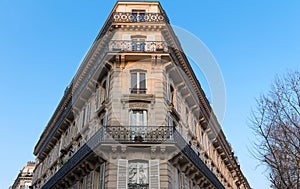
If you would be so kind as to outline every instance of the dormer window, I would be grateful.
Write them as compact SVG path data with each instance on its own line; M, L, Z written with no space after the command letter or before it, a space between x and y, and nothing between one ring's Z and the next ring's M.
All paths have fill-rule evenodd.
M132 10L132 21L135 22L145 22L145 10Z

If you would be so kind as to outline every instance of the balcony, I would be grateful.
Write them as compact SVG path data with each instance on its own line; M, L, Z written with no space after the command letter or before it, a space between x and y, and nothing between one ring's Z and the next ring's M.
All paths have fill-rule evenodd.
M107 126L106 128L102 128L97 131L89 140L86 145L85 144L64 164L62 168L57 171L49 180L45 182L41 189L50 189L58 185L61 180L68 175L71 175L72 170L77 166L92 153L94 149L95 149L105 142L117 141L121 143L137 143L135 144L151 143L174 142L178 146L185 157L189 159L196 167L204 176L206 178L212 183L215 188L223 189L225 188L222 184L210 170L207 166L191 148L186 142L179 132L172 127L168 126ZM137 188L139 187L145 189L149 188L149 184L128 184L128 188Z
M109 43L109 51L112 52L168 52L168 47L166 42L164 41L143 41L123 40L111 40Z
M172 142L173 140L173 127L167 126L109 126L105 128L104 136L104 140L109 141L116 141L122 143L157 143Z
M159 13L141 13L123 12L114 12L112 18L113 22L117 22L128 23L133 22L131 23L138 22L147 22L154 23L165 22L166 20L165 16L163 14Z

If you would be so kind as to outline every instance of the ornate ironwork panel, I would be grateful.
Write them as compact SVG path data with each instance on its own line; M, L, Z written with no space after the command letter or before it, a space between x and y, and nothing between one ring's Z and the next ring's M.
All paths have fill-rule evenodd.
M149 184L128 184L128 189L149 189Z
M112 18L114 23L115 22L166 22L166 20L163 14L159 13L142 13L136 14L138 13L124 12L114 12Z
M111 40L109 43L109 51L114 52L168 52L168 46L166 42L164 41L144 41L124 40Z
M173 141L173 127L167 126L108 126L107 128L106 126L105 136L105 140L108 141L112 140L115 141L127 143L156 143L169 142Z

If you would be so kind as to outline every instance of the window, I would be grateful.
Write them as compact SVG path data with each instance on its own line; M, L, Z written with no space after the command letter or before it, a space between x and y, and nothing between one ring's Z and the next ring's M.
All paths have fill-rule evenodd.
M109 82L109 78L110 76L108 73L108 75L104 77L104 78L98 85L96 90L95 103L95 107L96 111L100 108L101 104L103 104L108 97Z
M159 165L159 160L133 160L129 161L125 159L119 159L118 162L117 183L117 188L128 189L133 189L138 188L142 189L155 188L160 188Z
M135 22L145 22L145 10L132 10L132 21Z
M142 128L145 126L147 126L147 111L145 110L131 110L130 113L130 121L129 125L131 126L130 130L131 132L130 134L132 142L133 141L143 141L144 138L146 133L145 134L145 130Z
M146 73L142 72L132 72L131 75L131 85L130 92L133 94L145 94L146 92Z
M147 126L147 111L145 110L131 110L130 115L130 125L133 126Z
M173 127L175 126L173 117L171 116L169 116L168 125L168 126Z
M168 86L168 93L167 91L168 95L168 101L173 105L174 104L174 100L175 92L174 88L170 83Z
M145 51L145 40L143 39L133 39L132 42L132 51L136 51L143 52Z
M106 116L106 112L105 111L101 113L100 118L100 123L102 127L106 127L106 118L107 120Z
M142 188L148 186L149 183L148 178L148 162L138 162L132 161L134 162L129 162L128 167L128 187L129 189L138 188Z

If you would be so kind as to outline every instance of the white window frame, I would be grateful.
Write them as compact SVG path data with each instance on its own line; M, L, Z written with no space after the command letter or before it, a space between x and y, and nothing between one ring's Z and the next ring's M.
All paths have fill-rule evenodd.
M147 114L147 110L137 109L131 109L130 112L129 121L129 125L133 127L138 126L147 126L148 119L147 116L148 118ZM133 118L134 112L140 112L137 115L137 117L140 116L142 116L142 121L143 123L138 122L137 124L137 120L136 118L135 124Z
M130 93L133 94L146 94L147 90L147 76L146 71L132 71L130 74ZM141 78L140 75L143 74L145 75L145 88L140 88L140 82ZM133 86L132 79L132 74L136 74L136 86L137 87ZM137 90L136 93L132 92L132 90ZM140 91L141 89L145 90L145 92Z

